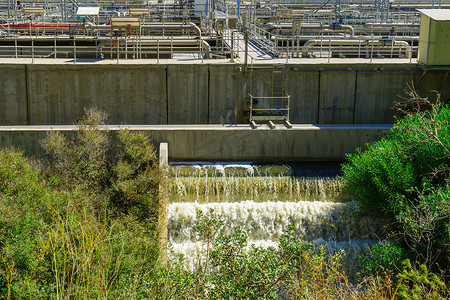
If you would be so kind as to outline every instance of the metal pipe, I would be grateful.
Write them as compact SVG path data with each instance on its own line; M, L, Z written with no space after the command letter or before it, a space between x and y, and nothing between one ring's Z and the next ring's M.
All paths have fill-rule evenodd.
M352 36L356 35L355 34L354 28L350 25L345 25L333 26L333 24L326 26L319 24L302 24L301 27L303 29L330 29L337 30L342 29L343 31L347 31ZM292 31L292 24L278 24L274 25L271 25L266 31L271 32L278 29L291 29Z
M139 43L141 45L157 45L158 47L162 45L164 46L168 46L172 45L176 46L183 45L194 45L198 44L199 46L204 47L207 51L208 58L211 51L211 47L210 46L206 41L202 40L163 40L157 39L159 40L150 40L128 41L126 44L131 45ZM102 48L108 43L114 43L114 40L110 39L108 40L103 41L97 45L97 51L101 51ZM118 44L123 41L119 40L118 39Z
M166 24L168 23L162 24L157 23L153 24L145 24L141 25L141 30L144 29L192 29L196 31L198 36L201 36L201 29L195 24L191 22L185 24L183 23L172 23ZM110 31L112 26L108 25L86 25L86 28L88 28L92 30L105 30ZM72 36L74 33L74 31L78 31L83 26L79 25L73 25L69 30L69 34Z
M360 40L347 40L341 39L343 40L337 39L339 40L330 40L329 43L330 47L333 46L374 46L372 45L381 46L385 46L386 44L393 43L395 47L397 44L400 48L405 48L407 58L412 58L412 52L411 47L408 42L404 41L388 40L385 41L381 40L376 41L372 40L372 41L367 40L362 42L362 44ZM322 40L308 40L303 46L302 57L307 57L310 50L313 46L321 45Z

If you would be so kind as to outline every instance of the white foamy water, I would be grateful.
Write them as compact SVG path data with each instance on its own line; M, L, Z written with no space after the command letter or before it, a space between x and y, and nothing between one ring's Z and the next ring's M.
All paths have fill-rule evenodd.
M196 241L196 235L194 228L197 224L197 210L206 212L212 209L217 213L221 215L225 222L223 228L224 233L231 233L233 227L237 226L250 231L250 240L259 240L278 241L279 237L286 232L290 224L294 224L296 236L305 240L312 240L320 238L328 240L341 240L358 239L372 237L382 231L382 226L373 220L365 218L361 219L356 217L358 210L355 202L343 203L310 201L290 202L270 201L261 203L250 201L234 203L170 203L168 210L168 218L169 240L173 243L181 243L185 241Z
M333 240L325 240L321 238L309 241L314 244L317 250L320 245L324 245L326 248L328 253L333 254L342 249L346 250L346 255L343 260L344 269L351 274L354 268L354 263L361 255L370 253L371 247L378 242L375 240L367 239L347 241L342 241L338 242ZM171 255L174 257L181 255L185 258L184 265L188 270L194 270L201 260L204 259L204 255L206 252L206 246L202 241L192 242L188 241L183 243L175 243L171 244ZM251 240L248 247L253 244L256 246L265 248L270 247L277 249L280 243L266 240Z
M290 225L294 225L294 237L319 245L325 245L331 253L343 249L347 250L346 269L351 269L355 259L368 251L378 238L386 235L381 221L369 218L358 218L358 205L354 202L341 203L340 198L341 186L340 181L330 177L292 177L292 171L289 167L282 165L255 166L247 163L231 164L211 163L192 163L188 165L176 165L171 168L172 182L170 188L171 202L168 207L168 239L172 246L172 256L184 255L186 268L193 269L205 250L205 245L199 241L194 228L198 225L197 211L201 210L206 214L211 210L220 215L224 222L221 233L230 234L235 226L249 231L248 244L264 247L278 247L278 242L281 236L286 233Z

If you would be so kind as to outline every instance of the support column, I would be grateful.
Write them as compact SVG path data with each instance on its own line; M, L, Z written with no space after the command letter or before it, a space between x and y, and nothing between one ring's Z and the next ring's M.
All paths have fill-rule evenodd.
M160 260L162 264L167 265L167 234L168 236L167 227L167 214L168 192L168 142L161 142L159 148L159 157L160 171L161 177L159 185L159 195L158 226L158 230L157 234L160 251Z

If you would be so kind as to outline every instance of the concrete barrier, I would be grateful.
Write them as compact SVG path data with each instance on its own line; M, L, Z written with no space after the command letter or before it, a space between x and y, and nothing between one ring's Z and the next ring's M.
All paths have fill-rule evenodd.
M128 128L130 130L146 131L152 136L154 144L157 145L162 142L167 142L170 146L168 159L171 161L182 160L243 161L298 161L325 160L334 161L345 160L345 153L353 153L357 147L363 147L365 143L378 140L392 125L368 125L294 125L289 129L281 125L277 125L274 130L264 125L254 129L247 125L230 126L214 125L202 125L178 126L174 125L160 126L107 126L112 131ZM14 146L23 149L26 154L41 156L45 154L39 144L49 130L57 130L69 135L74 131L74 126L69 125L65 126L0 126L0 147Z

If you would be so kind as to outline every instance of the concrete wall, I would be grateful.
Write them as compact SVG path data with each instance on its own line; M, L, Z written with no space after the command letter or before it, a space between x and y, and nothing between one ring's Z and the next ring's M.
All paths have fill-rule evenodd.
M27 124L27 113L28 109L27 98L27 78L25 65L0 65L0 125L19 124Z
M145 131L151 134L154 144L157 145L162 142L169 142L169 160L191 160L246 161L250 160L261 161L303 161L320 160L339 161L344 159L346 153L353 153L357 147L363 147L365 143L379 139L391 125L295 125L290 130L278 124L274 130L264 125L256 129L252 129L247 125L233 126L211 125L205 126L200 125L180 126L127 126L131 130ZM40 156L44 155L40 142L50 130L51 126L0 126L0 148L14 146L24 150L26 154ZM73 134L74 126L56 126L51 130L58 130L67 135ZM115 126L109 128L113 131L119 128Z
M243 66L231 63L203 64L174 63L166 64L49 64L0 65L0 125L46 125L71 124L82 115L85 107L96 107L110 114L109 124L144 124L155 125L178 124L224 124L248 122L248 92L260 97L272 95L272 65L258 65L244 73ZM295 124L392 124L392 107L409 83L425 94L434 89L441 91L443 99L450 99L450 77L446 71L428 71L425 75L413 64L372 64L343 63L339 64L289 64L285 66L284 89L291 97L290 121Z
M148 67L141 65L104 65L100 66L78 65L44 65L28 64L27 69L27 96L29 104L29 125L62 124L71 124L83 115L84 107L96 107L110 114L109 121L119 124L167 124L166 66L153 65L150 73Z

